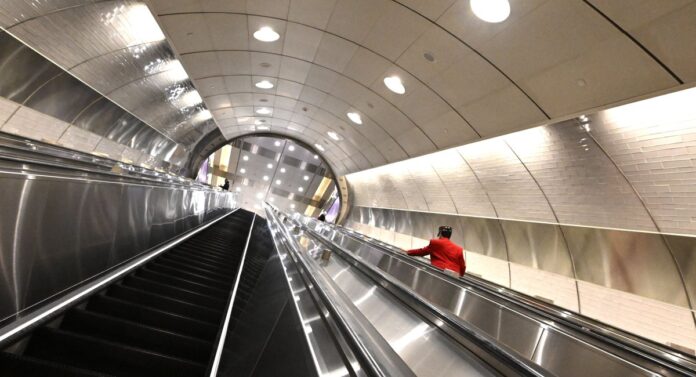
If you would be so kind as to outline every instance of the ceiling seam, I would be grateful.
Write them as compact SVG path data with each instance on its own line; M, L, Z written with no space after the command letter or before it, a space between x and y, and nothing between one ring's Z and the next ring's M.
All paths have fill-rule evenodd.
M626 30L604 13L597 7L588 0L582 0L583 4L584 3L598 14L608 22L630 40L637 46L655 62L662 68L676 81L680 84L684 84L684 81L663 62L646 47L641 43Z

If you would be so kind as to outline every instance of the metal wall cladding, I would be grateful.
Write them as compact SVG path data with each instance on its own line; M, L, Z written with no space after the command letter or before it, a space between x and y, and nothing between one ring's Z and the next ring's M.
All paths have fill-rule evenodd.
M108 178L90 179L65 179L50 175L19 176L14 174L0 173L0 186L3 194L0 198L0 268L2 268L0 290L0 320L6 319L68 288L140 253L232 207L233 203L232 194L180 187L157 186L125 181L109 182Z
M35 91L45 83L63 72L62 70L41 56L33 50L18 41L5 32L0 32L0 96L4 97L18 103L22 103Z
M361 223L422 239L429 239L435 236L438 226L448 225L453 227L452 240L470 252L553 273L688 308L696 301L696 238L692 237L574 226L422 212L354 206L346 223Z
M101 97L98 93L91 89L75 78L67 73L63 73L48 81L37 90L26 100L25 105L40 112L66 122L71 123L80 113L84 109Z
M681 306L689 307L686 295L686 288L682 283L678 269L662 235L654 233L646 233L601 229L563 226L563 230L574 258L578 279L590 282L613 289L618 289Z

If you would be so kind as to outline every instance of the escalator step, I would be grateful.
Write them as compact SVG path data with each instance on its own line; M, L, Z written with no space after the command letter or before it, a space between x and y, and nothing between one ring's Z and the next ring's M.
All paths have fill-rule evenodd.
M160 329L133 322L79 309L73 309L65 316L60 329L90 336L96 338L128 345L199 363L205 363L209 360L212 349L212 343Z
M208 277L208 278L217 280L224 283L230 279L230 276L223 274L212 271L214 270L196 267L189 264L184 263L168 259L159 258L153 262L154 263L180 269Z
M198 305L211 308L220 309L225 306L225 300L207 296L194 292L175 287L170 286L140 278L136 276L129 276L124 279L122 284L126 286L138 289L151 293L157 294Z
M88 310L136 322L204 340L212 341L216 337L219 327L196 319L142 306L125 301L110 297L99 295L91 298L87 306Z
M161 273L171 275L175 277L179 277L184 279L193 281L216 288L221 290L228 291L232 283L222 283L216 280L212 280L204 276L199 275L194 273L187 272L180 269L153 263L149 263L146 267L147 269Z
M137 304L184 316L217 325L219 324L222 316L222 312L186 302L163 296L124 286L119 284L115 284L110 287L107 292L107 296L117 298Z
M237 257L225 260L214 257L206 256L197 252L186 251L182 250L172 250L165 255L172 255L189 258L206 262L207 263L216 264L226 266L233 266L237 265Z
M149 280L172 286L181 288L213 297L225 300L230 294L226 291L193 281L153 271L146 268L141 268L135 272L135 275Z
M26 355L43 359L49 361L120 376L201 376L205 371L205 365L140 349L86 336L55 329L41 327L34 332L25 353Z
M160 259L170 259L182 263L190 264L202 268L207 268L212 270L223 274L230 273L234 272L235 268L233 264L226 264L214 263L197 258L176 254L166 254L168 255L161 256Z
M60 363L55 363L35 358L24 356L20 356L5 352L0 352L0 376L7 377L43 377L47 376L56 377L106 377L110 375L67 366Z

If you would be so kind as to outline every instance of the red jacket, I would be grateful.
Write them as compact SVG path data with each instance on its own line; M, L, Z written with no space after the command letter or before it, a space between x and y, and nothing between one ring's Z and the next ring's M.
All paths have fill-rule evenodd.
M423 248L410 250L407 251L408 255L423 256L430 254L431 264L436 267L443 269L447 269L456 272L460 274L460 276L464 274L466 269L466 264L463 255L463 248L457 245L447 238L442 237L440 238L430 240L429 245Z

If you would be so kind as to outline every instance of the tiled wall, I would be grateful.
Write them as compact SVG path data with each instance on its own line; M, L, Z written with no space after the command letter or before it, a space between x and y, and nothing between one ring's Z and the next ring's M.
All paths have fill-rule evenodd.
M684 294L694 282L690 267L678 260L686 255L690 261L696 260L696 246L675 251L667 239L672 234L682 235L687 244L696 243L696 207L696 106L696 87L556 124L531 129L348 175L353 207L392 209L436 214L484 217L526 222L530 224L554 224L560 233L552 250L537 254L554 255L566 260L571 251L575 257L567 271L556 271L534 261L536 243L526 246L532 252L519 254L526 263L516 262L522 244L530 238L521 227L513 237L503 229L509 254L505 261L498 255L469 253L470 271L497 283L554 301L558 304L660 341L696 348L693 307L696 303ZM379 223L358 225L354 217L347 225L364 229L401 247L408 247L408 234L423 237L422 224L411 223L374 231L370 227L380 227ZM649 330L649 323L639 319L642 305L665 326L676 322L686 329L680 337L676 332ZM632 269L652 266L654 274L629 276ZM649 244L631 236L631 232L643 232ZM605 312L597 302L612 301ZM605 265L603 270L589 271L596 264ZM665 293L678 291L680 296L666 297ZM567 250L571 243L584 249ZM671 288L661 286L668 276ZM595 235L581 228L599 229ZM619 275L626 276L620 282L614 278ZM615 234L606 229L621 230Z

